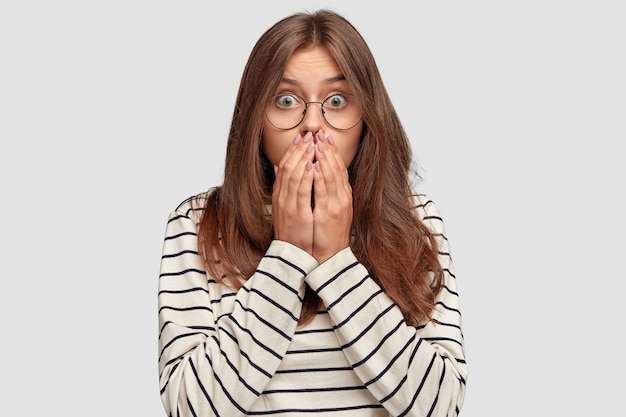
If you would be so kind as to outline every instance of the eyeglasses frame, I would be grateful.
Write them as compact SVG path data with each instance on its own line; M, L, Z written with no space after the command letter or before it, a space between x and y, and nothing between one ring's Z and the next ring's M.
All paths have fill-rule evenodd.
M325 117L324 104L330 98L338 94L333 94L329 96L322 102L316 101L307 101L301 96L297 94L293 93L288 94L298 97L304 104L304 109L301 120L296 124L289 128L283 128L275 125L270 119L267 113L267 108L266 106L265 114L266 118L271 125L275 128L279 130L289 130L293 129L297 127L303 122L306 117L307 112L309 104L320 104L320 109L323 119L326 124L334 129L343 131L352 129L361 121L362 117L362 110L361 108L359 117L353 125L347 128L338 128L331 124ZM353 96L353 94L347 93L341 93L341 95L348 96ZM277 94L272 97L280 96L284 94Z

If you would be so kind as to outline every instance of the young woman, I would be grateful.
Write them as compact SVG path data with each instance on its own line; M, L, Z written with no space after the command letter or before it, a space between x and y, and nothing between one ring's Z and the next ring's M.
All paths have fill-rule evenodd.
M229 136L223 185L191 198L179 205L168 220L159 280L159 363L161 395L168 416L298 415L359 416L457 416L462 405L467 377L458 296L442 222L431 199L413 192L411 184L412 160L409 143L384 87L371 52L355 28L341 16L326 10L293 15L280 21L263 34L254 47L242 77Z

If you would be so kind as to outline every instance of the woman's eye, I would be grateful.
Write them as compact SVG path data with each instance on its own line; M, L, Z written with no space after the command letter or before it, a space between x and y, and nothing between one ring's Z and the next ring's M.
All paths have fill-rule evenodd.
M295 106L297 104L297 100L294 96L290 95L280 95L276 97L276 102L278 106L287 108Z
M339 108L344 107L347 103L347 97L344 95L340 94L336 94L331 96L326 99L326 104L332 108Z

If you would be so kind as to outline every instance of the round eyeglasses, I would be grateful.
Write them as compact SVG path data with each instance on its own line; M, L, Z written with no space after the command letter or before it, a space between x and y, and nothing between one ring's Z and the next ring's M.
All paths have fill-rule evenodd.
M271 125L280 130L289 130L294 128L301 124L305 117L309 104L319 104L323 118L328 125L338 130L347 130L356 126L362 117L361 108L356 99L354 99L352 94L340 93L333 94L328 97L322 102L307 102L300 96L293 93L283 93L273 96L266 108L266 116Z

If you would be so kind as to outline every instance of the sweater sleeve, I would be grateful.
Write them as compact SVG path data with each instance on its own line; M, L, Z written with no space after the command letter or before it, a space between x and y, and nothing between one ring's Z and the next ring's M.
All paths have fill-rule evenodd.
M318 264L316 260L305 252L285 242L274 241L260 262L256 272L237 293L230 291L207 274L198 255L196 222L188 215L190 210L177 210L170 215L167 224L160 271L158 299L159 315L159 378L162 401L168 416L188 417L195 416L233 416L244 415L262 391L280 364L297 326L305 288L303 277Z
M457 416L463 403L467 373L464 350L459 301L452 264L441 218L432 202L423 196L417 196L417 209L425 223L436 233L439 246L439 258L445 274L445 287L436 298L436 308L429 323L417 327L407 326L400 310L369 275L364 266L358 262L350 248L346 248L319 266L304 279L320 296L327 308L343 351L360 379L367 388L393 416Z

